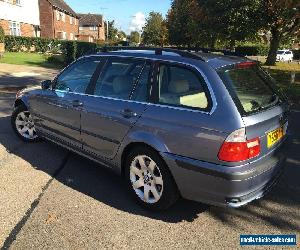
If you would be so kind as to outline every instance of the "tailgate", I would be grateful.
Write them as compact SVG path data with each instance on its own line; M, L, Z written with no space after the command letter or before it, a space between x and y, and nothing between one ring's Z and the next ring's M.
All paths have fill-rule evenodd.
M287 103L282 104L271 108L267 110L262 111L256 114L250 115L242 118L244 122L246 129L247 139L251 139L259 137L260 141L261 149L261 156L266 154L271 151L279 145L281 141L285 140L288 123L288 117L289 107Z

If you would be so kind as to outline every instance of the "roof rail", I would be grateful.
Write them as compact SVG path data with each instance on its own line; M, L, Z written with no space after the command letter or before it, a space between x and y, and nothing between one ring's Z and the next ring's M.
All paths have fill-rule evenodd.
M170 48L178 50L182 50L192 52L198 53L196 52L211 53L220 53L226 56L235 56L244 57L246 56L239 53L229 50L209 48L197 47L167 47L165 48Z
M205 57L204 59L199 53L198 55L199 52L206 53L220 53L226 56L234 56L245 57L244 55L228 50L215 49L211 48L193 47L143 47L121 46L105 46L103 47L98 47L94 50L89 52L88 54L102 52L106 52L124 50L136 50L155 51L156 56L157 55L162 55L163 52L171 52L179 55L183 57L200 60L205 61Z
M174 48L158 47L140 47L120 46L106 46L104 47L100 47L96 49L96 52L106 52L124 50L138 50L151 51L155 51L155 54L158 55L162 55L163 52L171 52L183 57L194 59L205 61L200 55L195 54L188 51L175 49Z

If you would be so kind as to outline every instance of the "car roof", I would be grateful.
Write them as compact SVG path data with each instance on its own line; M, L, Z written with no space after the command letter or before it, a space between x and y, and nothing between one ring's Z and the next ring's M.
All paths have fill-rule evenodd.
M137 48L136 50L121 50L106 52L102 52L95 54L98 55L113 56L132 57L149 59L156 60L162 60L188 64L195 65L199 64L200 62L204 62L211 66L212 68L216 69L248 61L253 61L247 58L235 56L226 56L219 53L190 52L183 52L178 50L166 51L162 50L160 54L156 54L156 50L145 50Z

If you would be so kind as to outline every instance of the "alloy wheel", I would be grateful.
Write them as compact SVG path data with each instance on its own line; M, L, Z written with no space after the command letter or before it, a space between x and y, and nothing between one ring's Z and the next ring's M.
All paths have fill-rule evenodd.
M23 137L27 139L32 140L36 139L38 137L36 131L32 117L29 111L21 111L17 116L15 122L18 133Z
M163 180L161 172L155 161L149 157L145 155L138 155L132 160L130 167L130 179L132 187L139 198L146 203L153 204L159 201L163 193Z

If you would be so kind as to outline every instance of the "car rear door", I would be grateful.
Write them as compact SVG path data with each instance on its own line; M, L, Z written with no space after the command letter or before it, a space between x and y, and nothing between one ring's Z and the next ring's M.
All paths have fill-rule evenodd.
M147 108L148 88L148 81L151 70L151 63L145 60L126 58L110 57L107 61L95 84L91 95L85 97L84 104L85 102L84 111L81 118L83 149L88 153L100 158L111 159L115 156L121 142L130 129L137 121L141 115Z
M30 107L34 117L38 132L44 134L48 137L53 138L71 146L71 147L82 148L81 136L80 127L81 129L80 118L82 109L84 105L84 95L95 71L99 64L99 58L94 58L85 58L78 61L73 64L60 74L53 82L52 89L44 90L38 95L33 97L30 101Z
M247 62L231 66L226 69L222 69L219 73L221 77L233 98L245 124L247 139L250 140L258 138L260 143L260 158L268 154L282 144L281 142L285 140L287 131L289 107L287 100L283 93L275 86L271 77L267 74L253 62Z

